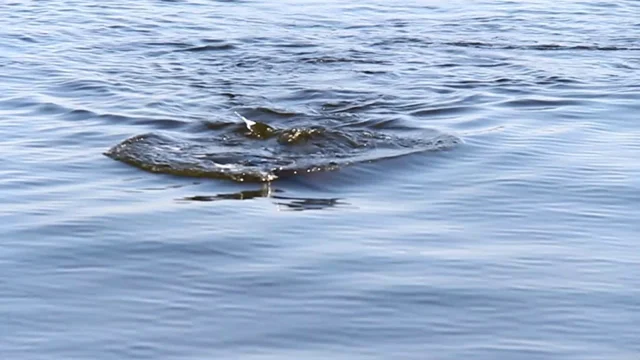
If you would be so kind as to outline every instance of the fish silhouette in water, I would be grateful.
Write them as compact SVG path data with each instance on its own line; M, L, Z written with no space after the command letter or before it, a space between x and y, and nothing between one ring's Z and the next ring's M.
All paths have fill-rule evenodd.
M313 172L335 170L348 165L397 157L420 152L446 150L460 143L460 138L432 130L417 129L399 134L366 123L347 126L311 126L280 129L265 123L250 120L236 113L244 124L230 123L219 124L204 135L178 137L165 134L150 133L134 136L111 148L104 154L114 159L150 172L196 177L226 179L242 182L248 181L265 182L284 177Z

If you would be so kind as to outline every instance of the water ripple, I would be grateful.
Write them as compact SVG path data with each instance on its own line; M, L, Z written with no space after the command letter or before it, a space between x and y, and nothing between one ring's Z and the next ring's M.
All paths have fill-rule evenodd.
M188 358L421 359L433 354L442 359L635 359L640 352L636 326L640 321L637 217L640 201L640 86L639 1L430 1L386 2L223 0L4 1L0 7L0 223L1 355L9 360L70 359Z

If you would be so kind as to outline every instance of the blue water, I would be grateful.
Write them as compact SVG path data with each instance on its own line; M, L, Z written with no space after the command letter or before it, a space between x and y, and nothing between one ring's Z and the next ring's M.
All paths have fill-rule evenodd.
M0 359L67 359L640 359L640 224L640 1L428 1L351 3L344 1L122 1L3 1L0 14ZM148 132L187 136L207 134L204 124L236 120L234 112L273 125L293 125L321 117L338 124L354 121L393 132L408 128L442 132L463 140L447 151L420 153L264 183L246 183L150 173L104 156L105 151L127 138Z

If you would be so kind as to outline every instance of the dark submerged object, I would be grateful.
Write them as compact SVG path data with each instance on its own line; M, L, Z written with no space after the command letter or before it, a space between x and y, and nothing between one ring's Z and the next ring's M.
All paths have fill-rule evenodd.
M329 127L317 126L278 129L264 123L251 121L240 116L246 124L230 123L216 123L209 126L214 133L204 137L178 137L152 133L134 136L108 150L105 155L117 160L151 172L193 177L227 179L243 182L247 181L264 182L298 174L334 170L352 164L398 157L414 153L449 149L461 142L460 138L433 130L405 129L399 134L384 131L384 125L369 126L365 123Z

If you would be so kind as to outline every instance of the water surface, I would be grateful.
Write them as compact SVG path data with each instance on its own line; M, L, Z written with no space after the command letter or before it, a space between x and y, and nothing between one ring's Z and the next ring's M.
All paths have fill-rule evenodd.
M637 359L640 355L639 249L640 154L640 4L636 1L409 1L399 5L381 1L358 4L336 1L108 1L5 2L0 8L0 250L0 356L9 359L327 359ZM146 139L123 159L144 160L123 162L104 155L128 139ZM235 112L276 130L275 136L254 136ZM226 165L235 176L211 176ZM161 171L144 171L159 162Z

